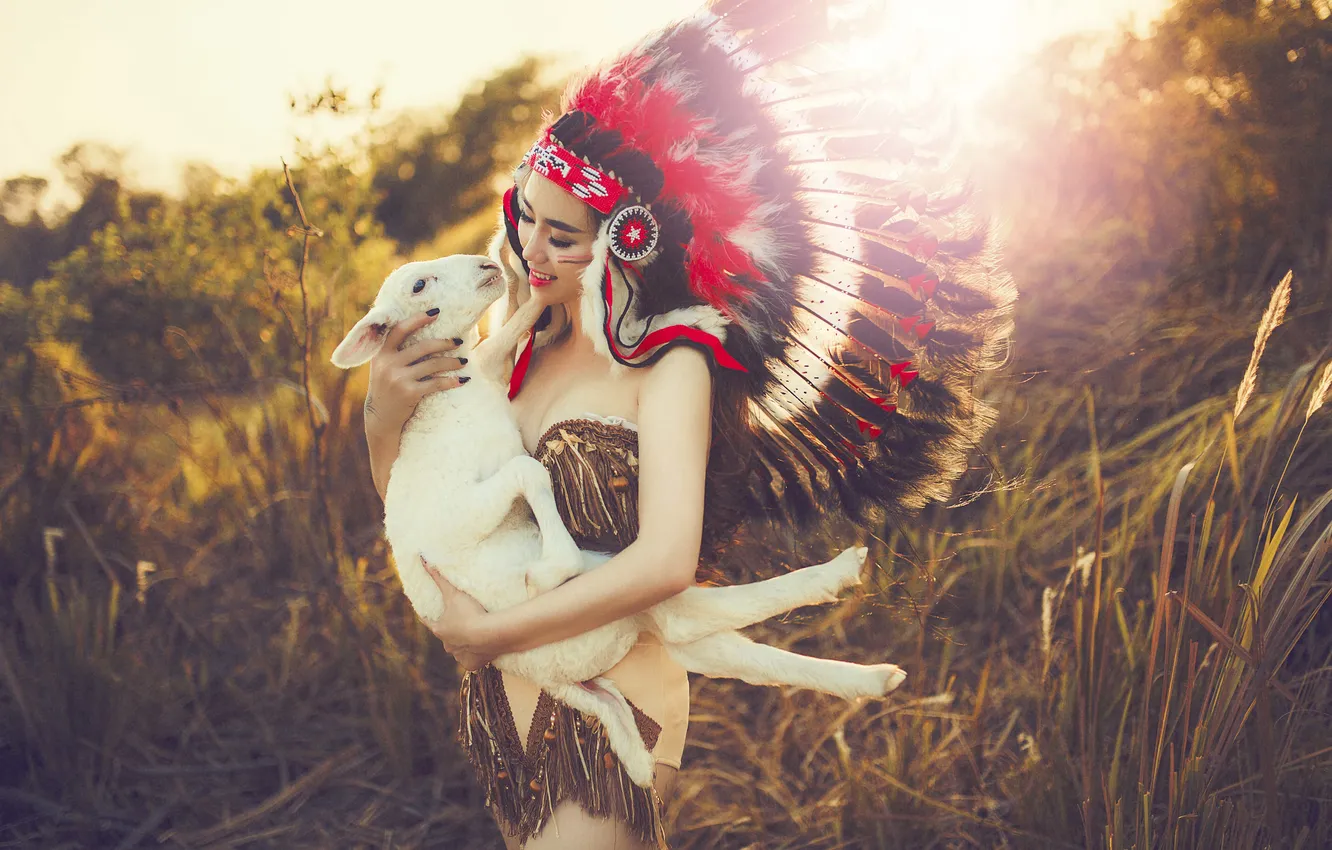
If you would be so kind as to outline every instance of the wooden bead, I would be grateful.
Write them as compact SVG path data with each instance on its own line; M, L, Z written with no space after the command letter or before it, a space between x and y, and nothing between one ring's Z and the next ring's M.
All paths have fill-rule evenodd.
M557 737L555 730L552 728L546 730L544 734L544 739L547 741L553 741Z

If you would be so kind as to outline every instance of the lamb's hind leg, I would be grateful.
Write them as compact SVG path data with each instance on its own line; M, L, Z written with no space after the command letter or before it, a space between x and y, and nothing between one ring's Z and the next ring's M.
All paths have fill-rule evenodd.
M868 550L864 548L846 549L829 563L801 568L766 581L723 587L692 587L654 606L648 612L654 630L667 644L686 644L710 634L742 628L801 606L836 601L839 591L861 582L861 572Z
M786 685L812 689L849 699L882 696L894 690L905 678L905 672L893 664L864 665L806 656L754 642L736 632L725 632L711 635L685 645L666 645L665 649L687 670L714 678L736 678L755 685L781 686Z
M573 684L545 685L546 690L554 697L581 712L596 717L605 729L610 745L632 781L643 788L652 785L655 766L655 759L642 740L629 703L612 681L605 678L598 678L585 683Z

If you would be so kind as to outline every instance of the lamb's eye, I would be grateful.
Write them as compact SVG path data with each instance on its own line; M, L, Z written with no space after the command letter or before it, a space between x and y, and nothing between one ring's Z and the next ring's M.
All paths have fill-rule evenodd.
M425 287L426 283L424 279L418 279L415 283L412 290L414 294L422 292Z

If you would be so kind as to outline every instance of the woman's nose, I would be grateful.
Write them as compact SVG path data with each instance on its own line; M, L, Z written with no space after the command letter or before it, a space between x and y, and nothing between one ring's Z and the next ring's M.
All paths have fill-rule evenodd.
M541 248L542 244L541 240L537 238L535 230L525 246L523 246L523 258L530 264L544 259L544 254Z

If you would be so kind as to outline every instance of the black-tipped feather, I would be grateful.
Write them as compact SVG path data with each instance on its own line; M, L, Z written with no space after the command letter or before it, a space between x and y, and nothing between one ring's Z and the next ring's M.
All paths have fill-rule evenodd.
M709 156L727 157L748 144L756 154L752 193L763 203L762 280L751 272L729 276L746 293L727 302L726 348L747 370L725 379L744 390L752 451L745 453L744 490L710 491L709 514L720 504L744 514L817 524L834 510L860 519L885 514L900 520L934 500L946 499L993 416L971 390L976 377L996 359L1011 328L1012 287L990 255L987 231L968 219L969 191L941 178L948 146L936 144L937 116L910 112L890 88L859 70L839 65L842 45L864 30L856 11L870 4L820 0L720 0L710 6L717 19L699 18L668 28L651 41L641 80L677 91L687 112L705 120L719 138L744 140ZM643 269L642 304L647 315L700 301L679 274L690 232L686 213L658 204L665 245L662 256ZM661 172L617 150L618 136L596 133L585 118L566 116L555 128L572 149L603 166L619 157L619 171L645 199L662 191ZM947 192L926 192L920 185L952 187Z
M986 230L949 221L968 212L969 189L929 194L915 181L944 162L882 91L855 89L864 78L818 61L836 51L830 45L847 35L846 19L834 24L828 8L845 5L821 0L722 0L711 8L736 35L750 75L781 67L780 84L762 104L776 138L797 145L782 164L797 217L790 232L802 237L803 257L774 288L800 287L798 297L764 301L764 308L741 312L740 323L766 321L779 345L757 343L767 356L753 386L765 388L756 400L753 511L815 522L831 507L860 518L877 509L900 519L947 494L966 466L967 452L987 429L992 415L973 396L971 386L1009 333L1013 292L1003 273L978 261L987 248ZM931 227L953 227L966 237L931 236ZM807 148L811 138L821 142L816 155Z

